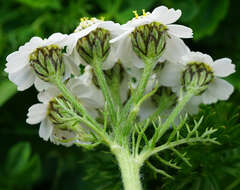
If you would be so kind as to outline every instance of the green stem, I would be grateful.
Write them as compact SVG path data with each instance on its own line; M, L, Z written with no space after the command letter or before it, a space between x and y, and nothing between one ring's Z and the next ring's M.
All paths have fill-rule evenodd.
M128 114L129 111L132 106L133 102L134 103L138 104L137 103L141 98L143 95L144 94L147 83L148 82L153 70L154 66L154 62L152 59L148 59L145 61L145 65L144 70L142 74L141 78L136 89L136 91L132 97L131 95L131 97L124 107L123 114Z
M121 102L120 89L121 83L120 78L121 80L120 75L121 75L120 64L119 65L118 61L114 67L116 68L113 69L113 73L111 77L111 80L109 82L110 89L112 96L115 106L116 107L121 108L122 106Z
M111 144L110 140L107 135L99 125L88 113L85 109L79 102L76 98L66 87L62 82L61 80L56 78L56 79L53 80L53 82L58 88L67 100L70 101L77 111L81 113L86 119L83 118L76 114L75 114L78 119L84 123L101 137L103 141L107 144Z
M110 90L108 86L103 72L101 67L102 63L100 60L96 59L94 59L92 65L94 68L95 73L97 78L103 94L106 102L107 102L108 109L110 114L110 117L113 123L115 124L116 122L116 113L114 105L112 96L110 92Z
M139 155L140 159L139 160L140 162L144 162L146 160L151 156L155 154L164 150L173 148L180 145L189 143L202 142L202 143L207 142L216 143L214 144L218 143L214 140L210 139L205 139L200 137L196 137L194 138L184 139L178 140L174 142L164 144L160 146L156 147L150 151L147 151L143 152Z
M116 157L119 164L120 169L123 183L124 187L124 190L142 190L142 185L140 179L140 169L142 165L142 163L139 163L137 159L130 154L127 150L117 145L113 146L112 147L112 151Z
M131 124L134 119L135 119L140 108L139 108L138 104L139 102L142 98L144 94L147 83L148 82L154 68L154 60L150 59L146 59L148 60L145 60L145 65L144 70L135 92L128 101L126 105L125 105L121 114L121 124L117 132L117 138L120 137L122 138L120 139L127 142L120 142L123 143L123 144L128 142L128 139L126 138L129 134L129 132L131 128Z
M175 108L168 117L168 118L163 125L162 125L158 134L158 136L156 140L157 141L162 137L169 128L172 123L174 123L174 122L176 118L182 110L184 107L193 96L194 94L194 90L191 90L187 92L184 96L179 102Z
M86 110L80 103L77 99L69 90L61 80L61 79L56 78L52 80L54 81L53 82L57 87L63 95L68 101L70 101L77 111L81 113L81 114L85 116L93 123L97 125L98 125L94 119L90 116Z

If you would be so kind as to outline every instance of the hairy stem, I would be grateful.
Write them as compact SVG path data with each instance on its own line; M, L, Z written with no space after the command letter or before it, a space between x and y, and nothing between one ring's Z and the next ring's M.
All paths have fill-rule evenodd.
M97 78L103 94L106 102L107 102L108 109L110 114L110 117L113 123L115 124L116 122L116 113L114 105L112 96L108 85L101 67L102 65L101 61L97 59L94 59L92 64L94 68L95 73Z
M142 162L146 161L149 157L155 154L164 150L173 148L180 145L190 143L203 142L201 143L208 142L209 142L217 144L219 143L213 139L205 138L207 139L200 137L195 137L193 138L186 139L188 138L186 138L169 143L164 144L160 146L156 147L150 151L143 152L141 153L140 158L141 162Z
M148 82L154 68L154 62L156 62L152 59L148 59L146 60L145 61L145 65L143 73L136 89L136 91L130 98L124 107L122 112L121 115L121 124L119 128L118 127L117 138L120 137L122 137L120 139L125 142L122 142L123 144L128 142L128 139L127 139L131 129L131 124L134 120L136 117L139 110L140 109L138 104L141 99L143 96Z
M149 80L150 76L152 73L154 66L154 61L152 59L148 59L145 61L145 65L144 70L142 74L141 78L136 89L136 91L131 97L126 104L123 111L123 114L128 114L129 111L133 103L138 104L136 103L140 100L144 93L147 83Z
M165 133L169 128L171 124L173 124L176 118L180 113L184 107L189 101L193 96L194 94L194 90L189 90L184 96L183 98L179 100L179 102L175 108L168 117L167 119L161 127L159 131L159 133L155 134L158 136L155 138L155 142L152 142L154 147L155 145L155 144Z
M143 164L139 163L137 158L132 156L127 150L117 145L111 147L111 149L115 156L116 156L120 169L123 183L124 187L124 190L142 190L142 185L140 179L140 169L142 165Z
M111 144L110 140L107 135L95 120L89 115L87 111L80 103L77 99L69 90L61 80L57 78L56 78L52 80L54 84L55 84L66 99L71 102L75 109L85 117L81 117L75 113L75 117L79 119L80 121L84 123L95 132L96 132L106 144Z

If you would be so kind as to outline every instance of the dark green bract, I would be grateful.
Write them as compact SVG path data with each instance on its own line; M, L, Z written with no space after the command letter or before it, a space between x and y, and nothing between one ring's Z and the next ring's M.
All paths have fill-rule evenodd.
M110 42L109 44L110 36L110 32L106 30L101 28L97 28L97 29L91 32L87 35L79 39L76 47L79 54L84 60L87 64L91 64L93 61L93 59L100 59L102 62L105 61L110 52Z
M191 86L194 81L196 83L194 84L201 88L201 90L199 90L198 95L202 94L207 88L214 78L214 76L213 72L209 66L204 63L189 63L188 65L187 63L186 69L183 71L181 79L183 81L181 81L185 91L187 91L190 86Z
M39 78L47 82L51 80L51 77L63 76L65 71L65 67L63 63L63 56L62 51L59 47L51 45L52 46L49 46L38 48L30 55L30 62L32 67Z
M134 31L131 34L131 39L133 48L135 52L141 59L152 58L157 60L162 54L165 48L167 35L167 27L161 24L162 23L152 22L154 23L147 24L140 26L136 27Z

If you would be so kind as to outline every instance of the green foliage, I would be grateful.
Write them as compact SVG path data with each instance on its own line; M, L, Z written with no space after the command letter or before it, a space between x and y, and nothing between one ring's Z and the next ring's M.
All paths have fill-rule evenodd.
M21 142L13 146L8 152L6 158L5 164L2 166L0 176L1 176L0 181L0 188L5 189L11 190L20 189L30 189L33 184L38 180L40 179L41 173L41 164L39 155L35 154L36 155L31 155L31 148L29 143L25 142Z
M177 8L182 10L183 14L183 15L180 20L188 25L193 28L194 34L194 38L196 39L200 39L206 36L212 35L216 30L219 24L224 18L227 14L230 1L228 0L221 0L216 3L215 1L205 0L199 0L201 1L193 0L187 0L183 1L179 0L163 0L163 1L167 6Z
M140 13L143 8L147 11L159 5L164 4L170 7L182 9L183 14L180 21L188 26L193 27L195 40L198 40L198 45L193 41L186 41L191 48L212 54L214 58L230 57L236 65L237 72L228 80L237 88L234 96L227 102L220 102L215 105L202 107L201 112L194 119L199 120L203 114L205 118L199 129L204 131L208 127L213 127L219 129L214 135L222 145L206 145L192 146L186 145L179 147L178 151L182 154L187 151L187 158L192 167L188 166L186 162L183 163L175 153L168 151L160 154L161 159L168 160L168 164L178 163L182 169L176 169L154 159L149 160L172 176L173 180L157 174L147 167L142 170L142 174L146 189L183 190L187 189L194 190L216 190L220 189L235 190L240 189L240 143L239 139L240 133L239 99L240 95L240 69L239 65L240 59L240 51L239 0L221 0L217 1L209 0L134 0L130 1L124 0L99 0L95 1L79 0L8 0L0 2L0 114L0 146L1 150L0 159L0 188L5 190L48 189L68 190L75 189L110 189L121 189L119 172L112 156L102 152L82 152L77 148L66 148L45 143L38 136L38 127L30 127L25 124L27 108L36 101L36 91L30 90L23 94L19 93L13 96L16 92L15 86L7 80L6 75L3 71L7 55L15 50L35 35L46 37L54 32L71 33L78 24L80 17L87 16L102 16L123 23L133 16L132 11L137 9Z

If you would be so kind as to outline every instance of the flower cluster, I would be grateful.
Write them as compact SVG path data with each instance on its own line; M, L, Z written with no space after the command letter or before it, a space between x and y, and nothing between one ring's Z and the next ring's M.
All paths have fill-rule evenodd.
M27 123L32 124L40 123L39 135L45 140L49 139L54 143L69 146L73 144L91 144L98 135L90 126L94 125L96 120L100 124L100 128L104 128L104 120L106 109L112 122L118 121L116 113L124 106L126 107L122 114L124 120L124 114L129 114L127 105L131 105L131 95L135 94L134 103L139 103L142 96L152 94L149 98L142 103L136 117L137 121L143 121L147 118L156 115L166 119L173 108L185 94L194 89L194 94L181 112L193 114L197 113L200 104L211 104L221 100L227 100L233 91L233 86L221 78L226 77L235 72L235 68L230 59L224 58L214 61L209 55L198 52L192 52L185 44L181 38L192 38L193 34L191 29L185 26L174 24L181 16L181 11L159 6L150 13L143 10L143 15L139 15L135 12L135 17L124 25L95 18L82 18L79 25L71 35L56 33L45 39L35 37L7 57L6 71L11 81L17 85L19 91L25 90L34 85L39 92L38 98L41 103L36 104L29 108ZM160 106L164 102L170 102L164 106ZM160 113L159 107L163 108Z

